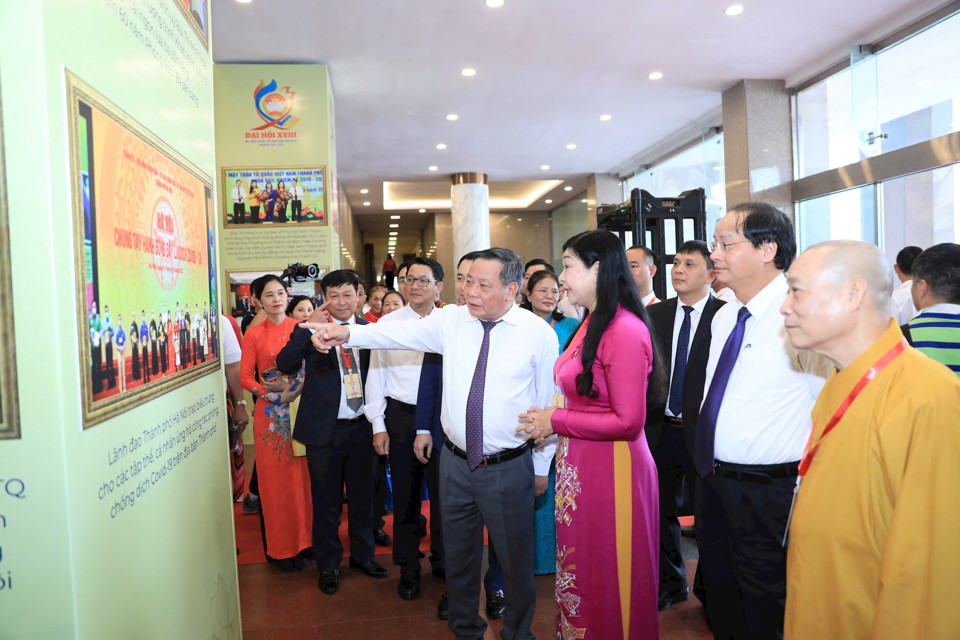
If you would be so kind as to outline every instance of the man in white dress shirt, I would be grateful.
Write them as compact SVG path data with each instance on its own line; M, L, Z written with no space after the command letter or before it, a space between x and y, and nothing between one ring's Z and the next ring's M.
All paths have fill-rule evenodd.
M289 190L291 198L290 202L291 206L291 221L298 222L302 221L302 200L304 193L304 188L300 186L296 178L292 178Z
M312 324L314 344L322 351L343 343L366 348L415 349L444 355L441 420L447 441L440 458L440 485L449 600L449 625L458 638L482 638L488 624L478 613L484 524L498 552L509 597L504 621L503 638L528 640L534 637L530 630L536 598L533 568L533 500L535 491L543 492L555 446L551 442L531 452L516 432L517 415L532 406L548 406L554 389L553 368L558 352L558 339L548 324L514 305L524 267L514 252L498 248L481 251L472 264L465 287L466 306L447 306L423 319L355 327Z
M659 301L652 289L652 279L658 270L655 264L656 256L650 249L641 245L634 245L626 251L628 262L644 306L649 306Z
M231 197L233 204L233 222L237 224L244 224L246 215L245 210L246 193L242 186L242 181L239 179L235 181L235 185L231 192Z
M779 311L789 289L783 274L796 256L796 241L791 220L767 203L744 203L733 208L716 225L711 251L718 280L731 287L737 298L723 306L714 316L702 405L694 438L694 466L701 481L696 520L707 612L715 638L782 638L785 602L786 554L783 543L799 462L811 429L810 412L832 366L824 357L792 348Z
M394 511L393 542L393 560L402 570L397 592L403 600L412 600L420 596L420 573L419 530L425 467L415 456L414 445L417 434L415 420L424 352L409 350L376 350L371 353L370 367L365 387L367 413L372 425L374 448L379 455L389 455ZM438 309L434 304L435 296L443 289L443 268L435 261L417 257L411 261L407 276L410 280L408 305L381 318L380 322L390 323L426 317Z
M898 252L893 268L901 284L894 290L892 296L895 316L899 325L905 325L916 316L917 312L911 293L913 281L913 262L922 251L921 247L913 246L906 246Z

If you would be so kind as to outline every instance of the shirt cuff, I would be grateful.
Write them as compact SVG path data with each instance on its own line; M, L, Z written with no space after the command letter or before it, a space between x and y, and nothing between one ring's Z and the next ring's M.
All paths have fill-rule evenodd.
M386 432L385 422L383 417L378 417L371 420L372 433L375 434Z
M431 431L427 430L417 430L415 435L432 435Z

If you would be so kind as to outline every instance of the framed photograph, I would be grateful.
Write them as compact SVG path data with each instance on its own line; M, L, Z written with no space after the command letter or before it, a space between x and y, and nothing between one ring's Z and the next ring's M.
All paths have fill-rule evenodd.
M296 225L327 225L329 221L326 180L326 167L287 167L265 168L226 167L222 169L223 207L222 221L225 228L272 228Z
M228 301L226 307L231 315L240 323L244 317L252 317L256 314L256 310L251 289L251 283L256 279L264 275L272 274L282 278L286 269L285 267L258 270L227 270L225 279L228 289ZM320 266L316 279L306 279L301 281L291 280L288 289L288 293L291 297L295 295L305 295L313 299L315 306L322 303L322 292L320 288L320 281L329 270L329 267Z
M199 38L205 49L209 49L209 37L208 33L209 21L209 8L210 0L172 0L183 15L198 38Z
M76 267L77 315L84 428L89 427L219 369L219 331L213 238L212 181L184 158L76 76L66 72Z
M10 240L6 194L2 114L2 105L0 105L0 300L4 301L0 306L0 439L15 439L20 437L19 415L15 349L10 248Z

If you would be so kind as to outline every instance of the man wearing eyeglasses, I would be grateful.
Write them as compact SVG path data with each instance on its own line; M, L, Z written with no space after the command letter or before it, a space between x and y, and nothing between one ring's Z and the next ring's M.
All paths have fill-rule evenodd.
M810 412L832 366L824 357L792 347L779 312L789 288L783 274L796 256L796 242L792 222L786 215L767 203L745 203L732 208L717 224L710 248L717 279L731 288L737 297L717 311L712 322L712 339L707 362L703 400L694 435L694 467L699 478L696 521L707 613L715 638L782 638L786 589L786 551L783 545L800 459L811 430Z
M393 560L402 570L397 592L403 600L412 600L420 596L420 559L418 530L420 526L421 501L425 467L415 456L414 443L417 434L415 423L419 386L424 356L422 351L392 350L373 351L366 386L366 396L372 424L374 448L379 455L389 455L394 509L393 544ZM380 322L393 322L426 317L436 310L434 300L443 287L443 267L434 260L417 257L410 262L404 277L407 294L407 306L381 318Z

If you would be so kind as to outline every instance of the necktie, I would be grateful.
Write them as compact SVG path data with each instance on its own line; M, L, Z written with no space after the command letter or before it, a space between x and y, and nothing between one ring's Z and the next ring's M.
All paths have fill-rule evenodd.
M343 376L353 373L359 373L359 369L356 357L356 353L354 349L345 350L340 346L341 352L340 363ZM347 405L349 409L355 412L359 412L363 404L363 397L357 397L353 398L347 397ZM351 360L350 367L347 366L346 358L342 356L345 352L349 352ZM345 326L350 323L339 323Z
M674 416L680 416L682 412L682 394L686 363L688 357L689 341L691 325L691 314L693 307L685 305L682 308L685 315L678 336L673 377L671 383L669 409Z
M472 381L467 400L465 429L468 467L473 470L479 465L483 457L483 405L486 369L489 351L490 331L499 322L481 321L484 332L480 350Z
M714 449L717 418L724 393L739 355L744 337L746 320L751 316L745 305L739 310L737 322L723 347L719 360L698 420L695 435L694 462L698 476L704 477L712 472L714 465Z

